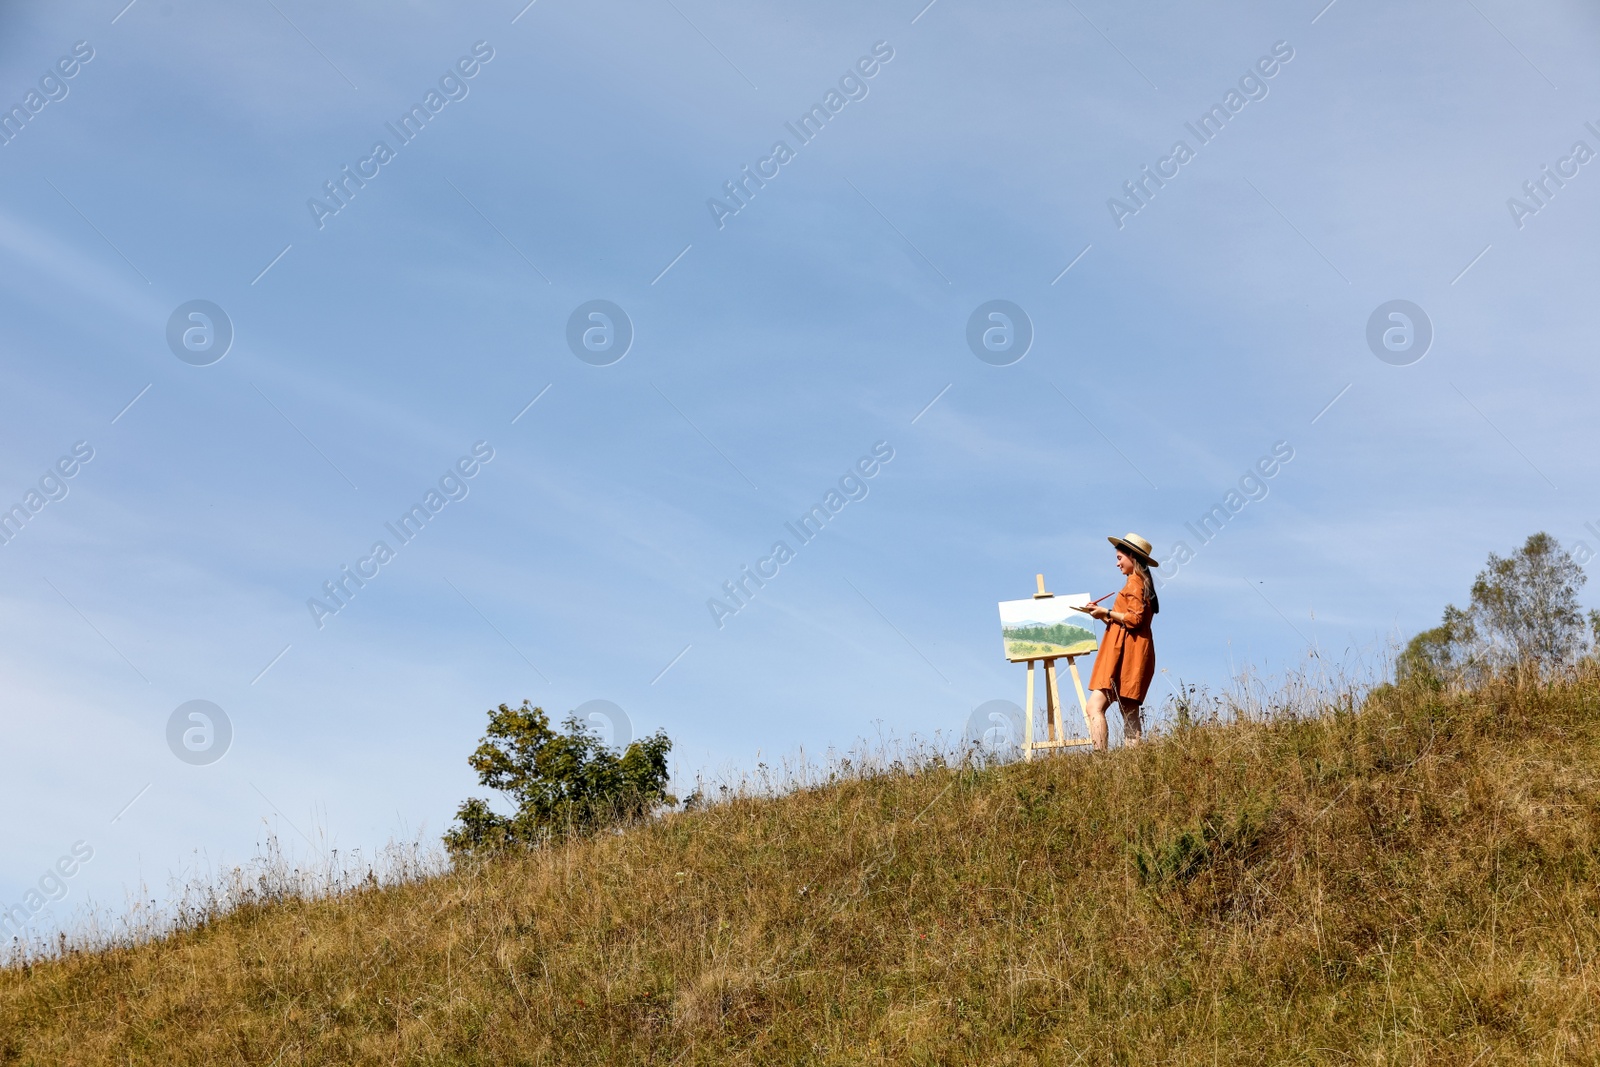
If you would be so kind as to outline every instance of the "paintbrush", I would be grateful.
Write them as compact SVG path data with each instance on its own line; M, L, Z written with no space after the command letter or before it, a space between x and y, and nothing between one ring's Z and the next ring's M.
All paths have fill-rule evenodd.
M1092 601L1086 606L1073 605L1073 609L1085 612L1087 613L1090 607L1098 605L1102 601L1117 594L1114 591Z

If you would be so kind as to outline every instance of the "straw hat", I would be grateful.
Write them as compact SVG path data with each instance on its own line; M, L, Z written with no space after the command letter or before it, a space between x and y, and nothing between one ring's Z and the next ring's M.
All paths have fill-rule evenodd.
M1129 532L1124 538L1108 537L1108 541L1115 546L1131 555L1141 559L1149 566L1158 568L1161 564L1152 557L1152 545L1145 539L1136 534Z

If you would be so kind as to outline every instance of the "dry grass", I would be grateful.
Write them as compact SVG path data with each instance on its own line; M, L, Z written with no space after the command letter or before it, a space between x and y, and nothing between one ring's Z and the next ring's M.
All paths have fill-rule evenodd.
M1543 688L1501 687L1446 697L1380 691L1361 710L1261 723L1183 727L1140 749L991 768L942 767L856 778L779 797L743 797L616 834L407 885L352 890L331 899L255 904L162 940L0 971L0 1064L656 1064L1549 1063L1600 1062L1600 678Z

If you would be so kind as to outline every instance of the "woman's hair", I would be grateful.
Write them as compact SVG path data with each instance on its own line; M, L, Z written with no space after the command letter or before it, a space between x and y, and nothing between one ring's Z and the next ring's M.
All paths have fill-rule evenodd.
M1134 565L1141 577L1144 585L1146 600L1152 615L1159 613L1159 601L1154 581L1149 566L1141 559L1132 553L1119 548L1119 553L1127 557Z

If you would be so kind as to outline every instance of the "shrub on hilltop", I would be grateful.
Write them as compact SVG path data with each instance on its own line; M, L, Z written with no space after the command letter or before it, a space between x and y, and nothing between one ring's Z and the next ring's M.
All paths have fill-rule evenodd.
M593 726L573 714L565 721L566 732L552 730L546 712L525 700L519 709L503 704L490 711L487 732L469 760L482 785L498 790L517 805L513 815L500 815L481 798L469 798L457 811L457 822L442 837L453 858L498 853L515 846L536 845L558 834L585 834L646 816L661 806L677 803L667 791L670 740L662 730L629 745L619 754L603 744Z

